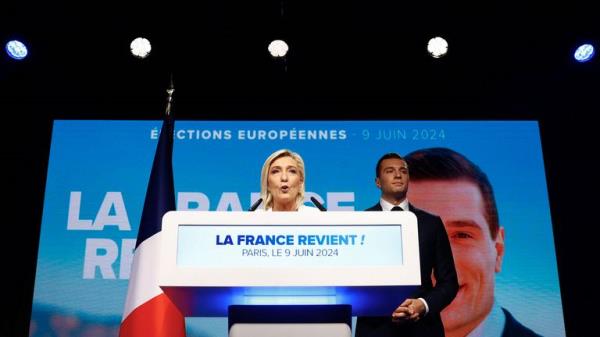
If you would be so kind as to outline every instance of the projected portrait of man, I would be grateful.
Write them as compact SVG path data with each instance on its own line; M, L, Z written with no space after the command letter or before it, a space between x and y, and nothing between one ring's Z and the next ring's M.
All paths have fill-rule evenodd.
M498 212L492 187L485 173L476 165L461 154L446 148L429 148L415 151L409 154L405 158L411 170L411 183L407 197L417 206L441 217L449 237L458 276L459 290L451 304L443 310L441 314L446 336L450 337L479 336L493 337L524 336L539 336L520 323L494 300L495 274L501 272L505 249L505 232L499 221Z

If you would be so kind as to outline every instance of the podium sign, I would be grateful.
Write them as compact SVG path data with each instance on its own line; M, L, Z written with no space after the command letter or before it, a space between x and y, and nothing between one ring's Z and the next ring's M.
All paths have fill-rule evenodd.
M367 315L389 314L420 281L417 221L415 215L408 212L168 212L163 219L159 284L187 316L226 316L228 304L352 304L354 314Z

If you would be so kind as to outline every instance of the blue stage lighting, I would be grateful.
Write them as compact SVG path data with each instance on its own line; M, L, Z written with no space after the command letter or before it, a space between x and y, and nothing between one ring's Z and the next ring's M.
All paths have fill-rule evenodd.
M584 44L580 46L579 46L575 52L574 55L575 60L579 62L586 62L592 59L595 53L594 46L590 44Z
M25 58L28 54L28 51L26 46L20 41L16 40L12 40L7 43L5 47L6 51L10 57L16 60L21 60Z

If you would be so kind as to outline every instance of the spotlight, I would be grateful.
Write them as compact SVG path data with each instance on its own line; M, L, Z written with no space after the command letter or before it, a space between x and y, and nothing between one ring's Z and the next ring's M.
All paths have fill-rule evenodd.
M577 48L574 54L574 56L575 60L581 63L587 62L588 61L592 59L595 53L594 46L591 44L583 44Z
M131 51L131 52L134 56L139 58L142 59L146 58L150 53L151 49L151 45L148 39L140 37L138 37L132 41L130 45Z
M287 53L289 49L289 48L286 42L282 40L274 40L269 44L268 49L270 53L273 57L284 57Z
M447 54L448 48L448 44L446 40L440 37L437 37L430 39L427 46L427 49L431 56L435 58L439 58Z
M13 40L6 43L5 49L8 55L12 58L16 60L21 60L25 58L28 54L28 52L27 48L23 42L17 40Z

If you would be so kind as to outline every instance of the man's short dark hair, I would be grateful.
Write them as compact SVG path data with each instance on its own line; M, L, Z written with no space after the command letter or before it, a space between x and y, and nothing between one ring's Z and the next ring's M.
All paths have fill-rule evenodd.
M484 203L484 215L489 225L490 232L493 239L497 236L499 225L499 216L492 187L486 174L475 164L461 154L448 148L429 148L415 151L410 153L404 158L410 168L410 181L437 180L456 180L463 179L471 182L477 185L483 197Z
M396 153L385 153L378 161L376 167L376 177L379 178L380 176L381 165L383 160L390 159L398 159L402 160L406 162L405 159L398 154Z

